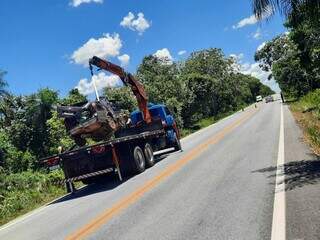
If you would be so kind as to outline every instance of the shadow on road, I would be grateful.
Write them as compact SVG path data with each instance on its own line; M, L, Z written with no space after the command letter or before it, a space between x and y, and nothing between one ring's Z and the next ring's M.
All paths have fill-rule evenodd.
M134 176L130 176L126 177L121 181L118 179L117 175L111 174L112 175L105 176L97 183L91 184L84 187L71 194L65 195L64 197L60 198L55 201L51 202L50 205L53 204L61 203L62 202L67 201L97 193L107 191L114 189L123 184L127 181ZM168 154L163 154L165 155L158 156L156 159L157 163L158 162L162 160L168 156Z
M320 183L320 158L313 155L314 159L312 160L306 160L291 162L285 164L281 166L285 175L285 190L287 191L302 187L305 185L315 184ZM276 172L277 168L278 167L274 166L266 168L253 171L251 172L256 173L268 173L272 174L267 177L270 178L276 177Z

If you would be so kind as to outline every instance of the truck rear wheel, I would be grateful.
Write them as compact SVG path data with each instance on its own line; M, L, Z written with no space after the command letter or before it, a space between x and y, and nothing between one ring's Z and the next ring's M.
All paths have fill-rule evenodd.
M180 139L178 139L178 137L175 133L175 142L174 147L175 151L179 151L182 150Z
M145 165L146 165L144 154L142 149L138 146L136 146L133 151L133 157L132 155L133 164L133 168L134 172L138 174L138 173L142 173L145 169Z
M152 147L151 146L149 143L146 143L144 147L144 151L145 161L147 167L151 167L155 164L155 160Z

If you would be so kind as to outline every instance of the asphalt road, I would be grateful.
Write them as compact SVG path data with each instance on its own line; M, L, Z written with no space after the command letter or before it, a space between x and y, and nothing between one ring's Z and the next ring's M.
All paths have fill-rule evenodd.
M303 142L301 133L287 107L282 105L279 101L267 104L263 103L258 104L258 108L251 107L219 122L182 140L183 152L174 153L162 159L153 167L141 174L120 183L113 178L103 185L93 185L85 188L74 194L35 211L28 215L6 225L0 229L0 239L77 239L81 238L94 239L141 240L148 239L271 239L271 233L276 226L285 226L276 229L280 232L277 239L320 239L320 205L319 201L320 191L319 181L320 175L320 163ZM283 184L283 190L275 194L276 182L277 168L281 139L283 139L283 153L285 164L278 167L285 175L285 181L277 184ZM281 128L281 119L283 119L284 138L280 137ZM283 202L275 200L275 196L283 197Z

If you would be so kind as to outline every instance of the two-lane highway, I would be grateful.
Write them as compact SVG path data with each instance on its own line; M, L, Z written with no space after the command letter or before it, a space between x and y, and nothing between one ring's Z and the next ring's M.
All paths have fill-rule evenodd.
M319 193L317 179L313 171L313 184L300 179L299 189L293 188L283 191L286 204L275 207L275 188L277 164L279 159L279 140L283 142L285 161L290 162L297 168L300 160L311 161L311 165L315 168L316 159L308 153L308 149L301 141L301 133L293 120L289 110L278 101L269 104L259 103L258 108L250 107L243 112L239 112L182 140L183 152L175 153L161 160L152 168L119 184L115 179L103 185L95 185L84 188L75 194L38 210L7 225L0 229L0 239L115 239L119 240L140 239L271 239L272 223L285 224L286 228L280 229L288 239L317 239L319 232L319 205L314 198ZM285 214L283 219L273 217L280 213ZM284 137L280 137L280 130L284 128ZM291 175L299 177L299 169ZM304 197L305 188L310 197ZM281 128L281 111L283 114L283 119ZM308 205L303 204L306 198ZM306 175L310 174L310 168Z

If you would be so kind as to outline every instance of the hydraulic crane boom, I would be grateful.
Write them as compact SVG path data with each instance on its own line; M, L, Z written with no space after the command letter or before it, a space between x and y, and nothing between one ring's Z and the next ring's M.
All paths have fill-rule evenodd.
M90 71L91 70L92 72L92 65L94 65L101 69L108 71L118 76L122 80L125 85L130 86L131 89L137 100L139 109L143 114L144 121L147 123L150 123L152 119L150 113L148 109L148 98L143 85L136 79L134 77L132 74L125 72L125 70L121 67L108 61L99 58L95 56L89 60Z

